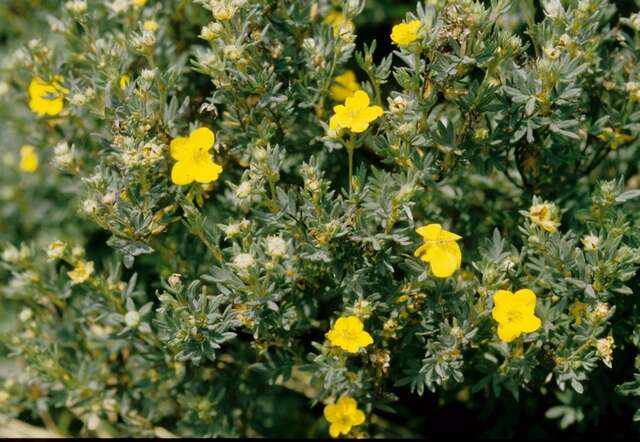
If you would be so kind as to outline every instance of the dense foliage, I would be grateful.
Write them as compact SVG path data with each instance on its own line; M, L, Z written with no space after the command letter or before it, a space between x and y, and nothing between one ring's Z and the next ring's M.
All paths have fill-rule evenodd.
M0 419L20 419L64 435L99 436L415 436L430 434L442 409L463 428L473 414L486 422L482 435L514 435L530 417L529 434L548 435L554 428L585 431L611 418L625 436L635 432L632 420L640 420L640 274L640 14L634 1L566 0L428 0L418 4L377 0L7 0L0 5Z

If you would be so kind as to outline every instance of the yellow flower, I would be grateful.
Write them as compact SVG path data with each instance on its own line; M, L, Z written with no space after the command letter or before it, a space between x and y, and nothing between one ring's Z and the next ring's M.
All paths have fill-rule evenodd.
M156 32L159 28L160 26L158 22L154 20L146 20L143 25L143 29L146 31L152 32Z
M347 20L346 16L342 13L336 10L332 10L325 16L324 23L332 26L334 36L337 36L342 28L345 27L353 29L354 25L351 20Z
M229 4L224 4L219 2L214 4L212 1L212 12L215 19L222 21L226 21L231 19L235 15L236 11L236 6Z
M178 137L172 140L170 146L171 155L177 162L173 167L171 174L171 178L174 184L179 185L186 185L196 181L200 183L209 183L217 180L223 168L212 160L209 152L215 141L215 135L209 128L200 128L193 131L189 137Z
M570 314L575 318L575 323L576 325L580 325L582 321L582 317L585 313L587 309L587 304L581 302L577 300L572 304L572 305L569 310Z
M551 233L555 232L560 223L558 222L557 208L554 204L546 202L538 202L539 200L535 199L533 204L529 210L529 217L533 222L541 227L545 230Z
M51 83L47 83L42 79L38 77L33 78L28 88L29 100L29 106L33 112L39 115L57 115L63 110L64 102L64 96L70 91L59 84L63 81L63 76L54 76Z
M330 423L329 432L333 438L337 438L341 434L346 435L350 432L352 427L363 424L365 420L365 413L357 408L357 402L351 397L347 396L343 396L334 404L329 404L324 407L324 418Z
M82 283L86 281L91 275L94 271L94 263L91 261L86 262L81 260L72 271L67 272L67 274L72 281L73 285Z
M379 106L369 106L370 102L369 98L366 92L358 90L351 96L347 98L344 105L338 105L333 108L335 114L331 117L329 125L331 129L336 131L344 128L356 133L360 133L366 131L370 123L372 122L383 114L383 109Z
M420 20L413 20L408 23L402 23L395 25L392 29L391 38L394 43L401 47L406 46L415 41L418 37L418 32L422 24Z
M66 248L66 244L59 240L55 240L49 244L47 250L47 256L49 260L60 259L64 254Z
M35 151L34 146L30 145L25 145L21 147L20 153L21 157L19 168L22 172L33 173L38 169L38 157Z
M604 364L610 368L612 367L613 352L614 344L614 338L611 336L607 336L606 338L598 339L596 342L596 347L598 355L602 360Z
M127 87L130 81L130 77L128 74L124 74L120 77L119 82L120 89L123 91L126 90Z
M433 275L439 278L445 278L451 276L456 270L460 268L462 255L461 250L456 241L460 240L462 237L454 233L444 230L440 224L431 224L419 227L416 231L424 240L424 244L415 250L415 255L421 258L425 263L429 263Z
M620 131L609 127L604 127L601 131L597 138L609 144L610 148L613 150L617 150L617 148L626 143L633 140L635 138Z
M334 84L330 88L330 94L332 99L336 101L343 102L357 91L361 89L356 79L354 72L350 70L346 70L343 74L339 75L334 78Z
M373 343L373 339L367 332L363 330L363 324L360 319L354 316L340 317L335 323L332 329L326 335L332 345L337 346L346 351L352 353L358 352L360 348L363 348Z
M142 7L146 5L147 0L133 0L134 5L138 7Z
M509 291L503 290L499 290L493 295L494 307L492 311L492 316L498 323L498 335L501 340L505 342L511 342L523 333L529 333L538 330L541 326L541 320L535 315L536 297L535 293L529 289L520 289L515 294Z
M332 10L325 16L324 21L324 23L330 25L334 25L343 23L347 20L346 19L345 15L340 12L336 10Z

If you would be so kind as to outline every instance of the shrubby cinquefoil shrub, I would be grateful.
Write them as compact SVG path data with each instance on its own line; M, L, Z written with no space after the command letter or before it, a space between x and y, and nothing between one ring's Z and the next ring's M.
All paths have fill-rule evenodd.
M430 416L406 405L406 398L435 394L444 404L455 399L474 409L508 399L548 398L539 418L559 419L562 427L598 421L614 405L640 408L640 357L632 368L640 341L639 311L640 221L640 15L623 2L583 0L516 1L428 0L398 17L386 17L394 26L370 40L357 31L385 9L382 2L358 0L10 0L0 5L0 247L1 346L0 413L67 435L158 436L412 436ZM612 376L621 363L626 377Z

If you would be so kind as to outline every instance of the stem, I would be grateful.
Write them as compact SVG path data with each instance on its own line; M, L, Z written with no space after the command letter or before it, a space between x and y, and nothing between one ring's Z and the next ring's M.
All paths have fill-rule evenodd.
M417 80L418 88L418 97L422 96L421 95L420 87L422 83L421 81L421 77L420 60L421 48L418 48L414 54L414 68Z
M278 203L275 182L271 176L270 176L268 180L269 187L270 191L271 201L271 209L273 213L277 212L278 208Z
M348 178L349 194L351 197L352 191L352 185L353 167L353 163L354 143L353 134L350 134L349 138L346 143L345 147L347 151L348 159Z
M381 107L383 106L382 102L380 86L378 82L375 78L371 69L367 69L366 72L374 90L376 104L380 106Z

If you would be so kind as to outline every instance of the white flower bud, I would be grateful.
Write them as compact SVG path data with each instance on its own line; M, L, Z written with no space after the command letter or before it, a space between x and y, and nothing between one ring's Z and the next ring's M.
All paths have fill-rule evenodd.
M49 260L59 259L63 256L66 245L63 241L55 240L48 245L47 252L47 256Z
M95 213L98 207L98 206L97 202L93 199L88 199L82 202L82 209L85 213L90 214L91 214Z
M267 239L267 249L266 253L270 256L275 257L280 257L285 255L287 251L287 243L281 238L277 236L268 236Z
M93 413L89 415L89 416L86 423L87 427L90 431L95 431L98 427L100 423L100 419L98 415L94 413Z
M218 37L223 30L223 26L218 22L211 22L202 28L200 35L200 39L201 38L205 40L210 41Z
M126 325L131 328L135 328L139 325L140 321L140 315L137 311L133 310L132 311L128 311L125 316L124 319Z
M244 199L248 197L251 193L252 189L252 186L251 181L243 181L237 188L235 193L236 197L240 199Z
M155 79L156 75L156 70L154 69L143 69L141 73L141 78L146 81L152 81Z
M407 104L407 100L402 96L395 96L391 102L391 104L390 109L392 113L397 113L402 111L406 108Z
M14 263L18 262L20 258L20 254L18 249L12 245L9 245L2 253L2 260L8 263Z
M70 101L72 105L77 106L79 107L85 105L87 100L84 94L80 93L76 93L71 96Z
M249 268L254 265L255 261L252 255L247 253L243 253L236 256L233 260L233 264L238 270L245 271Z
M598 247L600 241L599 237L591 234L587 235L585 235L581 240L582 243L585 250L590 251L595 251Z
M170 287L176 289L174 288L178 288L181 284L181 281L182 275L177 273L174 273L169 277L167 281Z
M305 38L302 43L302 47L309 52L313 53L314 52L316 47L316 43L314 39L312 38Z
M31 309L27 308L25 308L19 313L19 317L20 321L25 322L32 318L33 313Z
M111 205L115 202L116 196L115 192L109 192L109 193L104 194L101 200L103 204L107 205Z
M85 0L72 0L66 2L65 7L66 9L75 14L82 14L86 12L87 10L87 4Z

